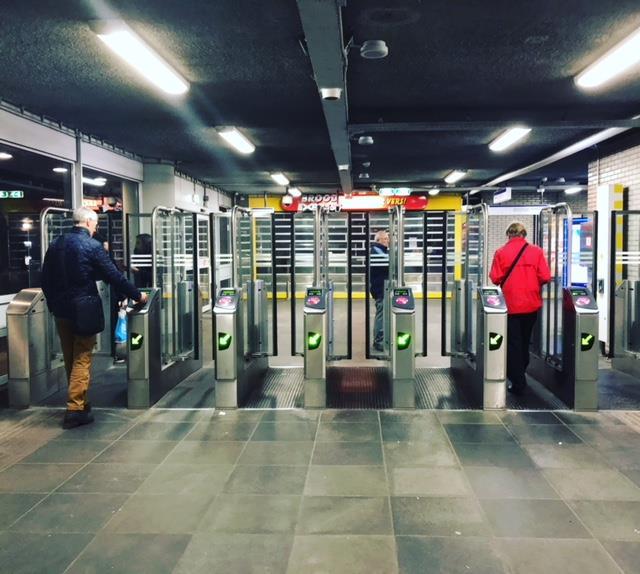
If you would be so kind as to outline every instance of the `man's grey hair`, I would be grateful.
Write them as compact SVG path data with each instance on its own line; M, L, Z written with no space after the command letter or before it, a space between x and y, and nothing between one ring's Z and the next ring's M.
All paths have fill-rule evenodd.
M86 207L79 207L73 211L73 221L74 225L78 225L90 220L97 221L98 217L96 213L92 210Z
M374 241L378 242L386 236L388 235L388 231L386 230L379 230L375 233L374 240Z

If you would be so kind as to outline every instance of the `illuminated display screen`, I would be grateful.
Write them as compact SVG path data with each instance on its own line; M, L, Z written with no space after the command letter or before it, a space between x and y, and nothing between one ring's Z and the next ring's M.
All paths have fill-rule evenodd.
M497 289L484 289L484 294L488 296L493 295L498 295L499 293Z
M409 289L394 289L394 296L409 296Z
M220 295L223 296L235 296L236 294L236 290L234 289L223 289L220 291Z
M572 288L571 291L571 295L574 296L582 296L587 295L586 289L582 288Z
M309 288L308 290L307 288L307 296L321 296L322 294L322 289L313 289Z

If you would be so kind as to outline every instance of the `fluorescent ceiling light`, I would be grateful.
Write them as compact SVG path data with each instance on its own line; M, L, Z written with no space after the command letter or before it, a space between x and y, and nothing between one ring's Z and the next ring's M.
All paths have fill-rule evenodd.
M472 189L469 193L469 195L474 195L478 193L483 190L477 188L476 189Z
M157 54L140 39L126 24L118 23L114 28L98 32L98 36L108 47L148 80L159 88L171 95L178 95L186 93L189 89L189 84L176 72ZM110 23L106 22L103 27L107 27Z
M284 186L288 186L290 182L290 180L281 172L276 172L278 173L274 173L270 174L270 177L278 184Z
M66 173L68 172L68 168L62 167L54 167L52 171L56 173Z
M516 143L521 140L531 132L531 128L521 127L513 127L508 129L489 144L490 149L495 152L500 152L505 150L512 146Z
M296 198L301 197L302 193L300 189L296 187L289 187L288 189L288 193L291 197Z
M64 199L61 199L55 198L46 197L41 199L46 202L64 203Z
M219 135L223 138L240 153L247 155L253 153L255 150L255 145L250 140L234 127L225 127L218 130Z
M99 187L103 187L106 183L106 179L102 178L96 178L94 179L86 177L82 177L82 182L85 184L94 186Z
M571 186L573 187L566 188L564 192L566 193L564 194L571 195L576 194L583 190L581 186Z
M589 66L574 79L578 86L585 89L595 88L602 85L628 70L640 62L640 28L618 44L604 55Z
M344 171L348 170L349 168L349 164L339 164L338 167L339 170Z
M5 152L0 152L0 160L8 160L13 158L13 155L9 153Z
M439 194L440 193L440 189L438 188L434 188L436 189L430 189L428 192L429 195L431 196L435 196Z
M465 177L465 176L467 172L462 170L453 170L444 179L446 183L451 184L455 183Z

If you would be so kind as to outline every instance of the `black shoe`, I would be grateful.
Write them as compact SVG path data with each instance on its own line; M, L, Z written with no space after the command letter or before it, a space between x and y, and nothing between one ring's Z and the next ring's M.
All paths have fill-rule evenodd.
M514 386L513 384L509 383L507 387L508 392L509 392L517 396L520 396L524 394L526 387L527 386Z
M85 413L89 413L92 411L92 407L90 402L88 401L86 401L84 407L84 411Z
M65 429L69 429L88 424L92 423L94 419L93 415L89 412L85 411L66 411L63 421L62 426Z

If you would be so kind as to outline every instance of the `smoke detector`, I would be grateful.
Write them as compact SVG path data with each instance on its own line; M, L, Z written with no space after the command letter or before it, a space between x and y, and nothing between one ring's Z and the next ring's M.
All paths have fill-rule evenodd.
M384 58L388 55L389 51L387 44L384 40L366 40L360 47L360 54L362 58L369 59L380 59Z

